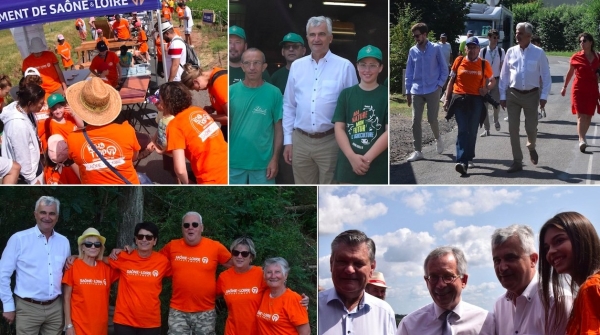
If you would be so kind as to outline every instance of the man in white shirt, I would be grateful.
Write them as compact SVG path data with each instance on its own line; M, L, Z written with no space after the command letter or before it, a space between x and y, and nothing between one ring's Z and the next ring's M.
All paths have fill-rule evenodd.
M469 334L494 335L494 318L493 314L481 308L465 302L461 298L461 293L467 283L468 278L467 269L467 263L463 252L456 247L447 246L434 249L426 258L424 264L425 277L424 278L431 296L434 302L415 311L403 318L395 335L452 335Z
M496 29L492 29L487 34L489 42L488 46L480 50L479 57L489 62L492 68L494 78L496 83L498 83L499 78L502 66L505 56L505 51L498 45L499 33ZM484 137L490 136L490 125L489 116L487 110L490 104L486 102L486 117L484 121L484 132L479 136ZM499 120L499 107L492 107L493 111L493 118L496 131L500 131L501 127ZM495 83L489 93L492 98L497 102L500 100L499 85Z
M191 33L193 26L193 22L191 10L185 3L186 2L179 2L178 5L179 7L184 9L184 15L182 18L182 22L185 36L185 40L187 44L191 47L193 47L191 37Z
M529 149L531 162L536 166L538 162L538 155L536 148L537 126L538 122L537 107L539 102L540 108L544 109L551 86L551 78L548 60L543 50L531 43L533 26L527 22L521 22L516 25L516 38L518 45L507 49L500 76L500 103L503 109L507 109L509 126L509 131L513 157L513 163L507 172L511 173L523 170L523 154L521 150L519 133L521 109L525 116L525 128L527 136L527 148ZM539 94L540 88L542 92Z
M538 284L538 275L536 271L536 264L538 260L538 255L535 250L534 233L530 227L525 225L512 225L505 228L496 229L492 236L492 253L495 272L502 286L507 289L506 293L499 297L495 304L494 311L496 322L496 335L530 334L561 335L566 334L566 327L572 303L572 295L566 295L561 299L564 303L562 313L557 311L554 298L550 303L549 328L545 324L545 311L542 301L542 291Z
M168 82L177 81L181 81L181 75L183 72L183 65L185 65L187 60L186 58L187 52L185 42L180 36L176 34L171 23L169 22L162 23L162 31L164 40L166 43L170 43L168 48L165 66L167 73Z
M340 92L345 88L356 85L358 81L354 67L351 62L332 53L329 48L333 38L331 19L323 16L309 18L306 28L308 44L311 50L311 54L303 57L292 63L285 90L284 99L283 127L284 131L284 159L286 163L292 165L295 184L328 184L332 183L339 148L335 139L332 119Z
M336 236L331 245L330 267L334 288L319 292L318 301L318 335L362 334L393 335L396 329L395 315L391 307L388 303L365 292L365 288L369 279L372 275L376 265L375 256L376 250L375 243L362 232L357 230L348 230Z
M54 229L58 219L60 202L55 198L47 196L41 196L36 203L34 214L37 224L32 228L12 234L0 258L0 297L3 307L3 317L11 324L16 321L16 333L30 335L57 335L62 333L64 324L63 315L63 303L61 297L61 284L64 263L70 254L70 245L66 237L57 233ZM13 296L11 289L11 276L16 271L16 283Z

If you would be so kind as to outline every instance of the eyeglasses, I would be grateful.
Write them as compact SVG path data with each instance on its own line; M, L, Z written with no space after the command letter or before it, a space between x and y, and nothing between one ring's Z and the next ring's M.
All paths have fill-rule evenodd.
M154 240L154 236L153 235L149 235L140 234L136 235L137 240L141 241L145 239L144 238L148 241L150 241Z
M430 275L428 276L424 276L424 279L428 281L431 284L435 284L439 281L440 277L445 284L449 284L453 283L456 279L460 277L461 278L464 276L460 275L455 275L457 276L451 275L438 276L436 275Z
M578 42L580 43L584 43L589 41L587 39L583 39Z
M282 47L284 50L288 50L290 49L294 50L298 50L298 49L303 46L300 44L287 44Z
M496 36L493 36L490 38L494 39L498 39L500 37Z
M190 225L194 228L196 228L200 225L199 224L198 222L186 223L188 222L184 223L183 222L183 227L186 229L190 227Z
M235 257L239 256L241 254L242 257L245 258L249 256L250 254L250 252L248 251L244 251L232 250L232 255Z
M102 247L102 243L100 242L84 242L83 245L87 248L91 248L92 246L96 248L100 248Z
M414 35L412 35L414 39L415 37L415 39L420 37L422 34L413 34Z
M362 70L367 70L365 69L371 70L375 70L380 67L379 66L378 64L373 64L359 63L358 66L359 69Z
M247 67L250 67L251 65L257 67L261 66L265 63L261 61L254 61L252 62L248 61L244 61L246 62L242 62L242 66L243 65Z

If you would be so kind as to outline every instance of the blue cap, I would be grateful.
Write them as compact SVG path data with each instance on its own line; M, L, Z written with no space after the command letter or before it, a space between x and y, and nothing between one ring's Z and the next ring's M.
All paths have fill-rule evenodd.
M478 37L471 36L473 37L469 37L466 41L466 45L473 44L477 45L478 46L479 46L479 42L477 38Z
M467 35L474 35L474 34L473 30L468 30Z

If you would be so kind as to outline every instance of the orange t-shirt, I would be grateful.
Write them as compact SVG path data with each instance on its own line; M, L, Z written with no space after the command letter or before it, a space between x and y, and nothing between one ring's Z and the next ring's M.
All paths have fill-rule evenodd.
M258 327L260 335L283 335L287 334L294 335L298 334L296 327L308 323L308 311L300 304L301 296L295 292L287 288L285 292L280 296L276 298L270 298L270 290L266 290L263 295L262 301L256 316L258 323Z
M62 45L58 44L56 46L57 51L59 55L63 55L60 57L64 68L66 69L74 64L72 59L71 56L71 49L72 49L69 43L65 41ZM65 60L62 56L69 58L68 60Z
M228 74L222 74L208 87L208 91L211 102L212 107L216 110L217 114L227 115L227 110L223 107L228 101L228 89L229 85L228 80ZM218 67L214 67L209 77L212 78L215 73L223 69Z
M48 134L48 138L52 135L58 134L62 136L66 140L70 133L74 132L77 128L75 121L69 113L65 112L63 117L64 123L60 123L51 118L49 120L49 126L50 134Z
M227 157L228 153L227 144L219 127L209 115L202 109L196 106L192 106L178 113L167 127L166 131L167 139L167 151L171 151L177 149L183 149L186 157L190 162L194 174L198 184L227 184L227 178L228 168Z
M170 21L171 19L171 10L168 4L167 3L163 3L162 12L162 17L165 19Z
M120 173L133 184L140 184L132 160L133 156L135 152L141 149L136 137L135 131L127 121L122 124L116 124L114 123L103 126L93 126L89 125L86 127L88 135L90 139L111 165ZM89 146L80 129L70 134L67 139L67 143L69 150L69 158L73 159L79 167L82 184L125 184L122 180L108 168Z
M573 305L573 309L572 316L568 322L566 334L571 335L590 334L598 334L600 327L600 274L594 274L588 278L579 289Z
M114 323L129 326L143 328L155 328L161 326L160 301L159 296L162 290L162 281L163 277L169 276L171 269L168 259L163 255L157 252L152 252L151 256L147 258L141 258L135 249L130 255L125 252L120 253L117 260L110 259L109 263L112 268L118 270L120 275L119 280L118 291L114 316Z
M109 46L109 42L107 38L105 37L101 37L103 38L98 37L98 39L97 37L95 41L96 43L99 42L101 40L102 40L107 44L105 45Z
M117 38L120 39L124 40L129 39L131 35L130 36L129 24L128 20L122 19L121 20L117 22L117 21L114 22L112 27L114 31Z
M70 269L66 270L62 279L62 283L72 287L71 302L71 318L76 334L99 335L106 335L108 331L108 315L110 288L111 284L118 279L118 273L101 261L97 261L94 267L88 265L82 260L78 258L73 263Z
M47 138L51 135L47 134L47 130L49 130L50 119L49 112L47 105L47 103L44 103L44 106L40 112L34 114L37 122L37 127L38 137L40 141L42 152L44 152L48 149L47 142ZM44 100L47 101L47 99Z
M108 69L108 74L106 75L106 79L111 86L115 87L117 86L119 77L117 67L119 64L119 58L115 53L111 51L107 51L106 57L102 58L100 55L96 55L91 62L90 69L100 73Z
M64 185L77 184L82 184L78 176L70 166L66 166L62 167L61 172L57 171L54 167L48 165L45 166L43 171L44 175L45 184L51 185L66 184Z
M226 322L224 335L234 335L238 334L257 335L258 333L256 314L260 305L264 292L268 287L265 282L262 269L257 266L251 266L250 270L244 273L237 273L234 268L230 268L219 275L217 282L217 295L223 295L227 306L228 316Z
M185 13L184 9L178 6L177 5L177 10L178 18L181 19L185 16L184 13Z
M162 55L161 40L159 36L157 34L154 41L155 43L155 48L157 55L157 61L162 62Z
M484 86L487 80L483 79L481 59L479 58L475 61L471 61L466 57L461 58L459 57L453 63L452 70L456 75L453 91L453 93L462 94L479 95L479 88ZM485 71L485 79L492 78L493 74L490 64L486 60Z
M61 88L61 82L59 78L59 75L56 70L54 65L59 63L54 53L47 51L43 51L40 57L35 57L33 53L24 59L22 67L22 72L25 72L27 68L32 67L37 69L40 73L42 79L42 83L41 87L44 89L46 94L50 94Z
M147 41L148 39L146 34L145 31L141 30L139 31L138 40L139 44L140 42L139 51L143 53L148 51L148 46Z
M196 312L213 310L215 308L216 290L216 271L218 264L225 264L231 257L230 253L221 243L202 236L200 243L196 246L188 246L183 239L172 240L159 251L168 258L171 264L173 277L172 282L173 290L170 303L170 307L183 312ZM193 285L190 285L190 279L202 285L201 289Z

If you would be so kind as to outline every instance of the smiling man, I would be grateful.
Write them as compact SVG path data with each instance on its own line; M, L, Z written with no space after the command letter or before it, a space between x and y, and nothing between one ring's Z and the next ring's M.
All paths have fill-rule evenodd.
M394 334L396 327L394 312L389 304L365 292L365 288L376 266L375 255L376 250L375 243L362 232L357 230L348 230L338 235L331 244L330 266L334 288L320 292L318 299L318 311L319 315L318 322L318 334L325 335L358 334L389 335Z
M506 293L499 297L495 304L494 313L496 320L496 335L532 334L561 335L565 334L568 317L567 313L571 310L572 296L568 295L564 296L565 304L565 315L556 315L554 307L554 298L551 299L551 314L548 319L551 320L560 319L558 326L552 327L545 327L545 311L542 301L536 268L538 257L535 247L534 234L531 228L525 225L513 225L495 230L492 236L492 253L495 271L498 279L502 286L507 289Z
M435 249L429 253L424 263L425 281L431 296L434 302L419 309L409 314L403 319L398 327L397 335L417 334L422 335L481 334L494 335L494 315L483 309L463 301L462 302L461 294L468 281L467 264L463 251L455 247L446 246Z

